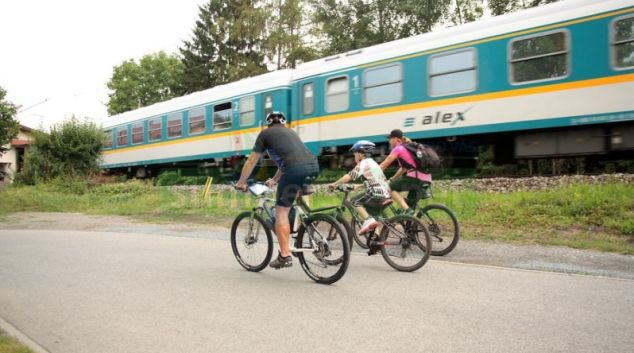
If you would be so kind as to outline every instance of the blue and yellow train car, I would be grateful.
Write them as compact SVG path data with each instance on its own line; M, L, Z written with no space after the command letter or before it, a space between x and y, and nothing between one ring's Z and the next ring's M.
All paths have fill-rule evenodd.
M347 148L358 139L369 139L379 143L378 154L388 154L386 134L393 129L402 129L407 137L431 143L454 167L474 167L478 145L495 145L496 162L512 162L521 159L561 156L600 156L604 158L629 158L634 145L634 2L630 0L568 0L329 57L300 65L297 69L270 73L143 108L108 119L106 130L108 138L104 151L104 168L127 168L140 176L149 168L179 163L221 164L249 153L267 110L283 110L289 118L290 125L323 161L333 167L340 165Z
M169 166L219 165L229 160L249 153L262 126L262 116L273 110L289 113L291 90L291 72L284 70L270 73L177 98L108 118L105 125L106 142L104 146L102 168L129 172L131 176L144 177L155 174L159 169Z
M634 3L630 0L573 0L565 1L329 57L300 66L293 75L293 124L307 143L322 154L337 153L360 138L386 143L384 135L396 128L402 129L407 137L435 144L440 152L467 166L473 166L475 145L496 145L496 158L509 160L549 156L590 155L612 155L634 148L634 58Z

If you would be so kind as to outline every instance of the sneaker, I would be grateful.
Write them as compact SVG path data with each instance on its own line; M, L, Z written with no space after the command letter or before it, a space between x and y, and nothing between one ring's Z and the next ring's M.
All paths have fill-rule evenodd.
M288 267L292 267L292 256L282 257L280 253L278 253L278 257L274 260L270 262L269 267L276 268L274 269L279 269Z
M406 210L402 212L404 213L401 214L408 215L414 215L415 212L413 208L411 207Z
M373 217L368 217L363 224L359 232L359 235L364 235L369 230L377 227L378 223Z

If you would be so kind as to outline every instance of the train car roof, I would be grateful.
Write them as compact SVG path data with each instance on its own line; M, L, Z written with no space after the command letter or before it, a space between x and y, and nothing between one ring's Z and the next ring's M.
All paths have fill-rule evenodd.
M550 24L592 15L616 9L629 7L633 5L632 0L611 0L607 1L587 0L567 0L473 22L458 26L442 29L427 33L344 53L305 63L298 67L294 76L294 80L299 80L305 78L338 71L365 64L375 63L408 55L491 37L502 34L516 32L524 29L541 27Z
M175 98L121 114L108 117L102 120L103 127L111 127L120 125L143 119L165 115L170 113L208 104L212 102L223 100L280 87L290 87L292 76L292 70L280 70L253 77L243 79L239 81L192 93L188 95Z

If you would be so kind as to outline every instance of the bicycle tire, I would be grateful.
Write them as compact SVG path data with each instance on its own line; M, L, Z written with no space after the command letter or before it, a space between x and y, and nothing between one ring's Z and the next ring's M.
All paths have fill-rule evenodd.
M460 224L458 218L452 210L446 206L441 204L430 204L420 208L420 220L426 225L432 239L432 255L437 256L442 256L448 254L457 246L460 236Z
M365 236L361 235L358 234L360 227L361 229L362 223L357 220L356 218L352 217L351 221L349 222L351 231L351 238L355 240L353 241L363 249L369 249L366 243L366 239Z
M353 235L350 223L344 218L340 216L335 218L343 227L348 237L348 241L350 249L351 251L353 247Z
M262 217L252 212L247 211L238 215L232 224L230 238L233 252L239 264L247 270L254 272L258 272L264 269L271 260L273 253L273 241L271 231L266 224ZM256 232L255 237L251 234L253 226L256 226ZM249 221L253 213L253 225ZM241 228L245 223L246 220L246 228Z
M432 243L429 233L423 223L415 217L407 215L398 215L391 218L387 221L400 231L407 235L407 240L397 234L392 234L391 227L384 226L381 232L379 239L380 243L396 243L393 245L381 245L381 253L386 262L393 268L399 271L406 272L412 272L417 270L424 266L430 256Z
M308 231L311 231L315 241L318 242L318 250L311 252L297 252L298 258L304 272L317 283L328 284L334 283L341 279L346 272L350 261L350 249L347 237L342 225L331 216L323 214L313 214L307 218L305 222L299 228L296 241L296 248L305 248L312 247Z

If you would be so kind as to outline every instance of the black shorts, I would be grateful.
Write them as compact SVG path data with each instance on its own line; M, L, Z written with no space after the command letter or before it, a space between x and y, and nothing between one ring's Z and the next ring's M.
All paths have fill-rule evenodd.
M300 163L285 167L282 172L282 175L277 185L277 190L276 205L283 207L290 207L292 206L299 191L313 179L319 175L319 166L317 162L312 162L308 163Z
M398 192L408 192L407 197L408 201L415 202L423 198L424 192L431 184L431 183L425 181L421 181L420 179L404 176L397 180L390 183L390 190Z

